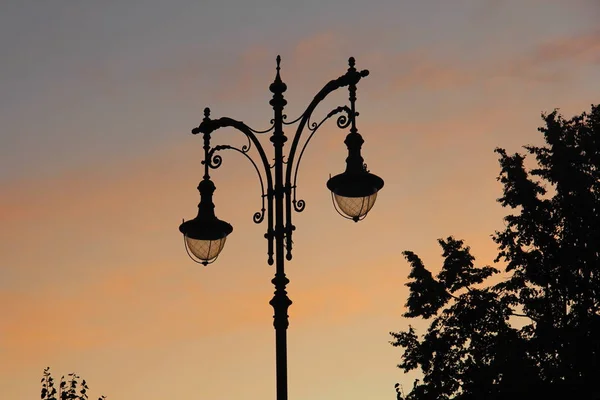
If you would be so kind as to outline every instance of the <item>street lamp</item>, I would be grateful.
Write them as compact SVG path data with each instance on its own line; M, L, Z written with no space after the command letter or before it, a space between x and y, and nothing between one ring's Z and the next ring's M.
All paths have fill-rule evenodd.
M223 248L227 237L233 230L231 224L216 218L212 196L216 187L210 178L209 170L218 168L223 160L217 152L227 149L237 151L250 161L258 174L261 187L262 209L253 216L254 223L261 223L267 216L268 265L276 264L276 272L272 282L275 287L274 296L270 302L274 309L274 326L276 334L276 366L277 400L287 400L287 340L286 331L289 324L287 310L292 303L287 295L286 286L289 282L284 271L284 261L292 259L292 235L295 227L292 223L292 211L301 212L305 207L305 201L296 198L296 183L298 170L305 148L319 127L330 118L337 114L337 126L342 129L351 128L344 142L348 149L345 171L329 179L327 185L331 192L335 209L343 216L356 222L365 218L373 206L379 191L385 184L382 179L368 171L361 154L363 140L356 127L356 118L359 114L355 109L357 83L369 74L368 70L356 71L354 58L349 58L349 68L345 74L327 83L316 95L302 115L288 123L283 110L287 103L283 95L287 88L280 76L280 56L277 56L277 73L274 81L269 88L273 95L269 103L274 111L271 127L262 131L255 130L240 121L225 117L210 119L210 109L205 108L202 124L192 130L192 134L203 133L204 147L204 176L198 187L201 199L196 217L181 224L178 229L183 233L186 250L193 260L204 265L214 262ZM314 109L329 93L347 85L349 92L349 106L340 106L331 111L318 123L310 121ZM248 143L240 148L227 145L210 146L211 133L225 127L235 128L246 136ZM272 132L270 139L274 148L274 162L270 165L264 149L257 138L257 134L264 134ZM283 152L284 144L288 140L283 131L284 126L298 123L286 161ZM260 159L258 165L248 154L253 144L256 148ZM299 141L306 128L310 131L296 159Z

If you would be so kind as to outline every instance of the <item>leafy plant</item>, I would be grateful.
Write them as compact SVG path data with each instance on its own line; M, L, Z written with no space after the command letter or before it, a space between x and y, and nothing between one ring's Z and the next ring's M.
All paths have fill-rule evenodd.
M67 378L62 376L58 386L58 390L56 389L53 377L50 372L50 368L48 367L44 369L42 381L41 382L42 386L41 393L41 400L88 400L88 388L86 380L80 380L80 378L77 374L73 373L68 374ZM105 400L106 396L100 396L97 400Z

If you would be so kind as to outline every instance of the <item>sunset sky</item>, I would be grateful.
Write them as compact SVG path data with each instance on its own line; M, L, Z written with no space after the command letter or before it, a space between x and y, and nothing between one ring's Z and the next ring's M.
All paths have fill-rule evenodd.
M540 114L557 108L568 117L600 102L600 3L596 0L330 0L274 1L191 0L67 1L4 0L0 9L0 325L0 400L38 399L43 369L48 366L57 377L75 371L89 382L91 399L103 394L110 400L206 399L275 399L275 357L271 307L273 267L267 266L265 226L252 223L252 214L261 208L259 184L251 164L236 152L223 153L223 166L212 172L217 216L235 226L217 263L204 267L188 260L177 225L195 216L199 199L196 187L201 177L202 139L189 133L201 121L203 107L210 106L214 117L230 116L258 129L267 128L272 115L268 87L275 75L275 56L282 56L282 78L288 84L286 114L294 120L326 82L345 73L349 56L372 73L358 84L358 127L365 140L362 152L369 169L386 182L369 217L357 224L343 219L333 210L326 180L344 169L346 133L330 121L313 137L300 167L298 196L306 201L306 211L295 215L294 259L286 265L291 306L288 338L290 400L393 400L396 381L409 390L416 375L404 375L397 367L402 351L389 345L389 332L425 324L403 318L408 267L400 252L412 249L435 271L442 261L436 239L451 235L466 240L480 264L492 263L496 249L489 235L503 226L504 210L494 201L501 195L495 146L518 152L521 145L540 143ZM339 90L316 110L317 118L347 101L347 90ZM245 144L243 135L225 129L214 136L213 144Z

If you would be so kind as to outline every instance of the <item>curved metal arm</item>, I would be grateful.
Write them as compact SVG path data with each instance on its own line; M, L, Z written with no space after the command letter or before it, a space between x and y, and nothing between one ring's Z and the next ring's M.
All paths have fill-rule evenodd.
M253 215L253 221L258 224L264 220L265 210L265 197L266 197L262 175L255 161L247 154L250 148L249 146L243 146L242 149L229 145L219 145L212 148L209 152L207 158L204 162L208 162L209 167L215 169L219 167L222 163L222 159L219 155L215 155L214 153L222 150L233 150L238 152L247 158L252 164L257 172L261 188L261 199L262 203L261 210Z
M291 180L293 162L299 141L304 129L318 104L322 101L332 92L342 87L352 85L356 85L361 78L370 75L368 70L357 71L353 66L355 61L351 57L350 62L351 67L348 69L347 73L327 83L317 94L308 106L302 115L291 145L288 157L286 172L286 184L290 184ZM356 115L349 115L349 119L353 119Z
M292 193L292 203L293 207L296 212L302 212L305 207L305 203L303 199L297 200L296 197L297 177L300 163L305 150L308 144L316 132L322 124L336 114L344 111L347 115L340 115L337 120L337 125L341 130L349 126L352 116L352 110L347 106L340 106L331 111L318 123L315 122L307 124L308 128L311 132L301 149L297 160L294 167L293 180L291 187ZM358 116L358 113L354 114Z
M306 145L320 125L334 114L335 114L337 109L318 124L309 125L309 130L313 131L302 149L296 165L295 172L294 185L291 184L291 177L294 166L294 159L299 141L304 129L318 104L322 101L332 92L342 87L347 86L354 88L360 79L369 75L369 70L356 71L355 66L355 60L352 56L349 60L349 68L345 74L327 83L316 95L299 119L300 120L289 151L286 169L286 176L285 185L288 191L286 198L286 257L289 261L292 257L292 233L295 228L292 224L291 220L292 208L292 202L295 211L300 212L304 210L306 203L302 200L296 200L296 191L295 184L298 166ZM354 105L351 94L351 107L348 113L348 119L344 121L344 116L338 117L338 126L343 127L347 127L351 121L353 123L357 114L354 109ZM293 190L293 202L291 198L291 190ZM341 111L347 111L343 107Z
M273 214L273 196L269 195L273 192L273 180L268 160L265 152L254 132L256 132L242 122L228 117L224 117L217 119L211 119L207 116L200 125L192 130L192 134L196 134L200 133L209 134L221 128L228 127L232 127L243 133L251 143L255 145L264 169L267 184L266 193L263 189L263 202L265 195L267 199L268 215L267 221L268 225L265 237L268 241L268 264L273 265L273 245L274 233L272 216ZM217 146L211 150L207 155L206 163L213 168L217 168L221 163L221 157L213 154L217 148L222 149L228 148L236 150L243 154L252 162L260 177L261 175L257 165L246 153L250 149L250 145L242 147L242 150L229 146ZM262 221L264 217L264 205L261 213L255 213L253 219L258 223Z

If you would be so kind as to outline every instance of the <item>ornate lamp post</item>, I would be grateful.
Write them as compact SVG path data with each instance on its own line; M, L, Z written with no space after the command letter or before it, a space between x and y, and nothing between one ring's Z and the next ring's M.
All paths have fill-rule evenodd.
M258 174L262 193L262 209L253 216L254 223L261 223L267 215L267 230L265 237L268 243L268 265L276 264L276 271L272 282L275 287L274 296L270 302L274 309L274 326L276 334L276 360L277 400L287 400L287 340L286 331L289 324L287 311L292 302L287 296L286 287L289 281L284 272L284 261L292 259L292 237L295 227L292 223L292 211L301 212L305 207L305 201L296 199L296 181L299 165L306 146L314 134L325 121L337 114L337 126L342 129L351 128L344 142L348 149L345 171L329 179L326 186L331 190L335 209L343 216L356 222L364 218L373 206L379 191L385 184L382 179L368 171L361 155L361 147L364 142L356 127L356 118L359 114L355 108L357 83L369 74L368 70L356 71L354 58L349 58L349 68L345 74L327 83L317 94L300 117L288 123L283 110L287 103L283 95L287 88L280 76L280 59L277 55L277 71L275 79L268 89L274 94L270 101L274 114L270 128L263 131L254 130L242 122L226 117L211 120L209 108L205 109L202 123L192 130L192 134L203 133L204 145L204 176L198 187L201 199L196 218L183 222L179 228L184 236L186 250L193 260L204 265L214 262L223 248L227 237L234 230L230 224L215 217L212 197L215 187L209 176L209 170L218 168L222 162L221 156L215 153L227 149L238 151L251 162ZM340 106L330 112L318 123L309 121L318 104L332 91L348 86L350 106ZM233 127L246 136L248 143L240 148L227 145L210 146L211 134L219 128ZM270 132L274 150L274 163L270 164L257 135ZM283 149L287 138L283 131L284 125L298 124L285 162ZM306 128L310 133L296 158L299 142ZM260 159L257 164L248 154L253 144L256 148Z

